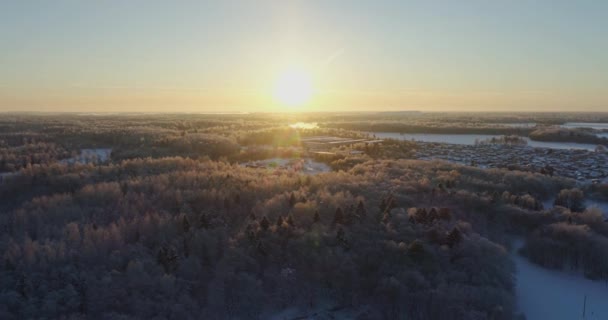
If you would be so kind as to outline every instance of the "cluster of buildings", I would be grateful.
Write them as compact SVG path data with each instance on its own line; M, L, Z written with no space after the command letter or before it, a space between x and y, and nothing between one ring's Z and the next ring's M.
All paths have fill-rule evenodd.
M418 142L418 147L415 157L426 160L439 159L462 164L490 168L506 168L551 174L572 178L582 182L608 182L608 153L576 149L559 149L537 148L525 146L493 144L483 145L466 145L439 143Z

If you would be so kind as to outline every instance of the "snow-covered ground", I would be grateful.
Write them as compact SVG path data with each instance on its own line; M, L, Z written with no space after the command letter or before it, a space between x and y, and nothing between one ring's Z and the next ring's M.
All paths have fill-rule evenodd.
M80 163L84 164L85 163L102 163L108 161L110 158L112 150L111 148L99 148L95 149L81 149L81 153L77 156L70 158L61 160L60 162L69 164Z
M560 126L566 128L590 128L600 130L604 129L608 129L608 123L585 122L567 122Z
M608 319L608 284L605 282L588 280L578 273L571 273L543 268L530 262L524 257L517 254L517 250L523 246L523 239L516 239L511 255L516 265L517 273L516 295L518 310L525 315L527 320L561 320L586 319L584 320ZM583 308L585 308L585 316L583 319Z
M608 219L608 202L606 201L602 201L590 199L586 199L585 201L585 205L588 209L589 208L595 207L601 210L605 218Z
M523 239L516 239L511 254L512 258L516 265L517 275L516 297L519 311L525 314L527 320L535 320L552 319L556 320L585 319L585 320L608 319L608 282L594 281L585 278L583 274L547 269L532 263L524 257L516 253L524 244ZM603 211L604 216L608 218L608 202L586 199L585 204L588 208L596 207ZM546 209L553 206L554 198L543 203ZM585 317L583 318L583 307L585 303Z
M318 128L317 122L298 122L296 123L288 125L292 128L297 129L313 129Z
M306 174L315 174L332 171L330 167L324 163L314 161L310 160L305 160L302 165L302 172Z
M291 159L277 158L268 159L241 163L242 166L261 168L275 169L279 168L284 169L290 169L306 174L313 175L317 174L331 171L331 168L327 165L323 163L304 158L305 159Z
M17 172L4 172L0 173L0 184L3 183L5 178L16 175L19 173Z
M347 320L360 318L367 319L371 319L375 318L370 311L369 308L363 305L354 307L337 308L328 303L324 303L311 310L302 310L295 307L291 307L264 317L265 319L274 320L292 320L296 319L303 320Z
M1 174L0 172L0 177L6 177L10 176L15 175L18 173L16 172L2 172Z

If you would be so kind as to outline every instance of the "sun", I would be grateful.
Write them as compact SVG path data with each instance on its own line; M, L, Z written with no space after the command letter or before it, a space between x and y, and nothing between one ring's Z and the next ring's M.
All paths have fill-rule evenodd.
M304 70L295 68L291 68L286 70L280 74L276 81L274 89L274 98L281 104L287 107L293 108L300 107L309 102L313 94L312 79L309 73Z

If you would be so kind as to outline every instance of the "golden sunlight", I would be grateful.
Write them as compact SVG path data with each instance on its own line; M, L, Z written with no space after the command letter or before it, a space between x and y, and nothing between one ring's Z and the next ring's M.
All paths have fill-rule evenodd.
M277 78L274 89L274 97L277 102L287 107L294 108L303 106L310 101L313 93L312 78L309 73L301 69L293 68L286 70Z

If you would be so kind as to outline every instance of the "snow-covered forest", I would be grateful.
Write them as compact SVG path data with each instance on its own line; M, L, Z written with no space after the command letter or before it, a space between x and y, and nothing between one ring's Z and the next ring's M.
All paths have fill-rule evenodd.
M521 255L542 267L580 272L590 279L608 280L608 227L600 211L583 206L586 195L608 198L608 188L601 185L580 189L573 180L547 174L470 167L444 162L407 159L417 146L414 142L388 140L381 144L336 147L345 152L316 157L334 170L309 176L288 168L247 168L240 162L282 156L299 157L306 156L299 139L304 136L327 135L355 138L366 136L360 132L327 128L298 129L287 126L292 119L251 115L199 116L142 115L136 116L8 115L0 119L0 258L0 319L260 319L305 317L322 312L348 312L352 319L514 319L520 316L515 297L515 268L508 252L513 235L525 238ZM82 149L111 150L111 157L79 161L60 161L78 156ZM542 205L548 199L555 199L553 207Z

